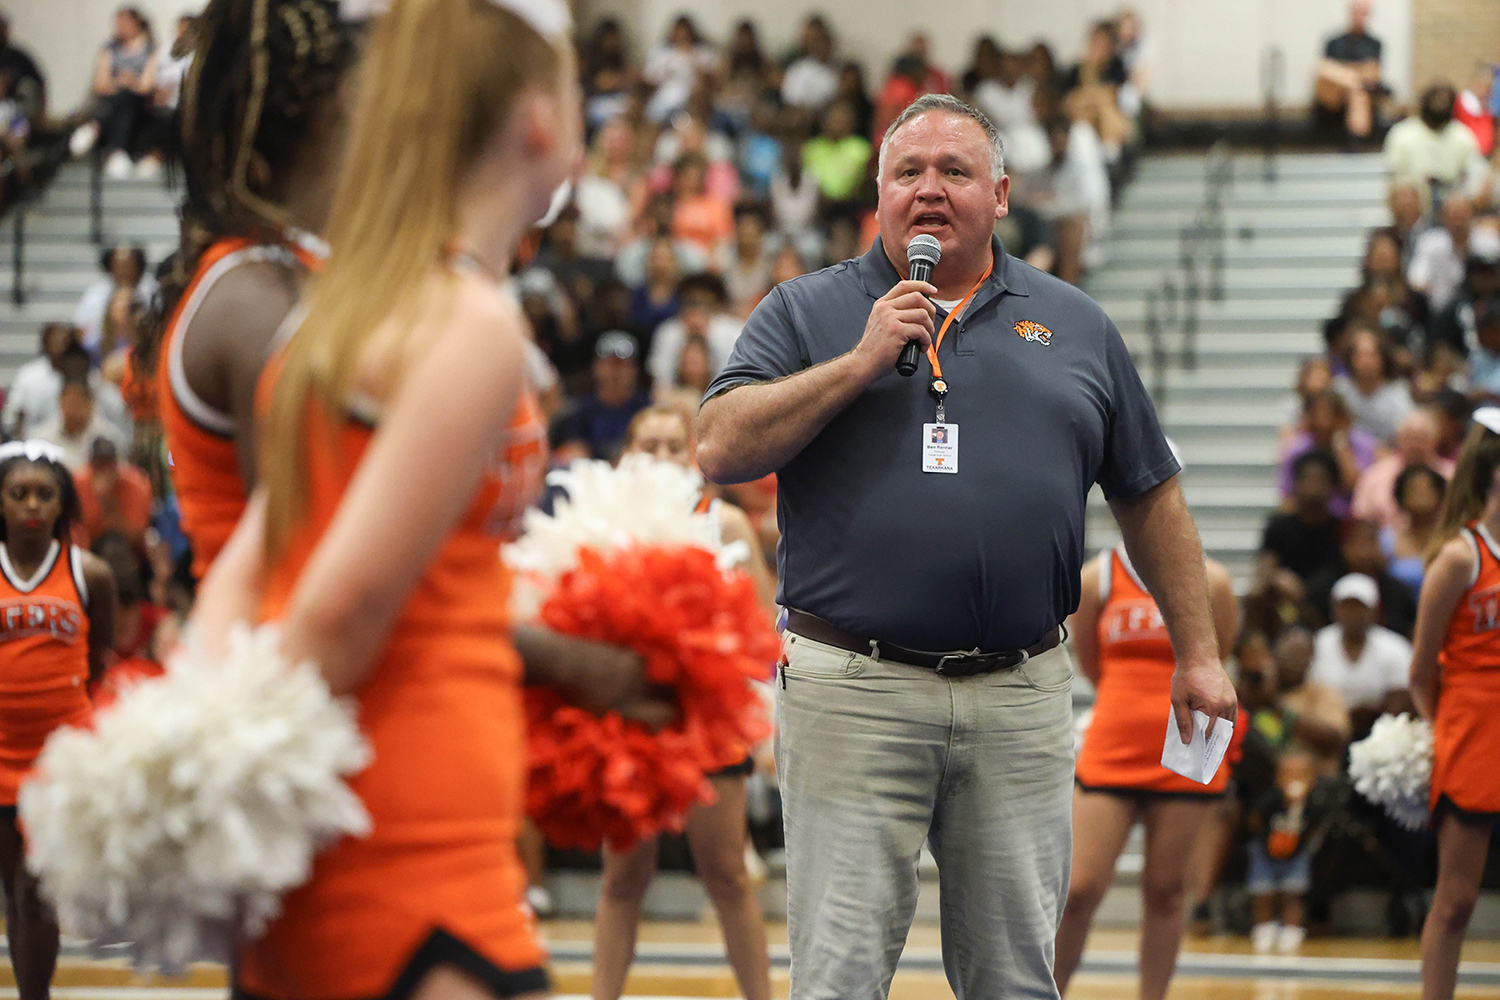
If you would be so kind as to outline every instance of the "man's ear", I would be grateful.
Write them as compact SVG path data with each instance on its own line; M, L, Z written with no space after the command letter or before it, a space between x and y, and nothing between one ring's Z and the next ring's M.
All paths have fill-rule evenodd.
M995 217L997 221L1004 218L1008 215L1008 196L1010 181L1008 174L1002 174L996 184L997 207Z

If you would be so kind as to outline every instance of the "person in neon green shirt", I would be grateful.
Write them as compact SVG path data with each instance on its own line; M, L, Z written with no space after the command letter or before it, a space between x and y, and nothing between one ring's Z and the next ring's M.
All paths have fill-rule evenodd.
M822 119L822 134L807 141L803 146L803 166L814 178L824 199L833 202L846 201L855 197L866 178L872 150L869 139L853 134L854 110L844 101L829 106Z

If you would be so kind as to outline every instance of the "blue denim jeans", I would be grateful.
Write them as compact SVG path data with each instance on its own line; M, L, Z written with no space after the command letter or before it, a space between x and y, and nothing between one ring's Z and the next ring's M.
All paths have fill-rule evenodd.
M1070 657L1061 646L1012 670L965 678L945 678L932 671L848 652L787 632L778 695L777 766L784 808L792 1000L884 1000L914 916L918 890L918 857L925 838L939 866L943 954L946 973L957 1000L1057 999L1052 970L1054 937L1066 897L1070 862L1073 763Z

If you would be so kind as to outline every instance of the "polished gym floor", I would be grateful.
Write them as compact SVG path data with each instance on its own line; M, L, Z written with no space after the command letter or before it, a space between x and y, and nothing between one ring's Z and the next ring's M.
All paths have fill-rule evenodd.
M1187 941L1171 996L1175 1000L1325 1000L1344 997L1401 1000L1419 997L1416 941L1332 939L1308 941L1298 956L1255 957L1243 938L1210 938ZM637 963L629 984L629 995L663 1000L739 996L724 960L717 927L711 922L657 922L643 927ZM201 966L179 981L137 978L120 959L90 959L78 947L65 947L52 994L54 1000L221 1000L226 994L222 969ZM1136 993L1133 971L1135 934L1101 930L1093 935L1083 966L1069 993L1070 1000L1134 1000ZM936 927L915 927L891 992L892 1000L944 1000L952 995L942 974ZM552 921L543 926L553 952L554 983L562 1000L587 994L591 930L587 921ZM1466 946L1458 996L1466 998L1500 998L1500 941L1474 941ZM777 995L786 996L785 925L770 924ZM8 965L0 968L0 1000L17 997Z

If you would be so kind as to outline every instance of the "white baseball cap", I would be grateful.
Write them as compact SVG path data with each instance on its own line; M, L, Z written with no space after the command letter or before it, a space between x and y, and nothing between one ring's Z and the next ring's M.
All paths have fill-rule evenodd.
M1379 603L1379 590L1376 581L1369 576L1361 573L1350 573L1340 578L1334 585L1331 592L1331 602L1335 604L1344 600L1357 600L1373 610Z

